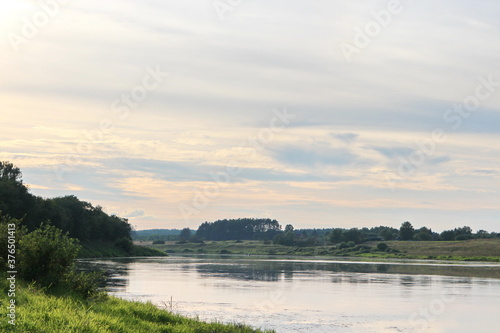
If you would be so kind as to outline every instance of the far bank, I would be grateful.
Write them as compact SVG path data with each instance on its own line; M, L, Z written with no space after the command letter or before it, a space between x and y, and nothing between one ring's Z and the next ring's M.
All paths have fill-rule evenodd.
M163 244L156 244L144 241L140 242L136 241L135 244L168 253L185 254L229 254L252 255L272 255L281 256L286 255L340 257L389 258L412 259L426 259L500 262L500 239L472 239L474 240L456 241L391 241L381 242L377 241L365 242L361 244L348 244L354 246L340 245L328 245L305 247L298 247L286 246L263 241L210 241L197 243L168 241Z

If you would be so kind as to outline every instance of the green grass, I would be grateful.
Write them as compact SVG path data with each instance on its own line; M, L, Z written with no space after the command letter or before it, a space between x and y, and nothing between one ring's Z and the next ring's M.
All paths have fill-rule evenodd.
M2 291L0 298L2 302L0 328L0 332L75 333L118 333L157 333L259 333L263 331L239 324L208 323L174 314L165 310L161 310L150 303L131 302L108 296L104 296L101 300L84 300L67 291L59 290L56 295L41 291L18 280L16 295L16 323L15 327L8 323L6 314L7 294L6 278L2 277L1 287Z
M82 248L77 256L80 258L91 258L114 257L119 257L142 256L166 256L167 254L160 250L149 247L134 245L132 249L131 253L127 253L127 252L120 248L115 247L112 243L100 242L81 242Z

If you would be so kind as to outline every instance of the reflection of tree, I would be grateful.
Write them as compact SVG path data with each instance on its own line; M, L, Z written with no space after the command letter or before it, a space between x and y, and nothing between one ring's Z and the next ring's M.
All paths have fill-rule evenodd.
M77 266L78 270L91 272L96 271L103 273L105 280L101 287L105 288L110 291L115 291L124 290L128 283L127 277L130 269L130 264L134 262L134 259L126 258L121 259L105 260L77 260Z
M383 273L387 273L389 269L388 265L378 265L376 266L377 272Z
M400 284L404 286L410 286L414 285L415 281L414 277L406 275L402 276L401 276L400 280Z
M221 264L201 264L196 266L197 271L201 276L205 276L227 278L239 280L269 281L279 281L284 272L269 265L235 265L231 264L227 265Z

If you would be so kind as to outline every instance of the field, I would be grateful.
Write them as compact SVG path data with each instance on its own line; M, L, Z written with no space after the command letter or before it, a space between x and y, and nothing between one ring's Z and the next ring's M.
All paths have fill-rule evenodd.
M441 241L419 242L408 242L396 241L386 242L390 247L408 255L435 256L448 256L471 257L496 257L500 258L500 239L473 239L475 240L459 241Z
M425 242L409 241L391 241L385 242L389 247L389 251L377 251L376 246L381 242L367 242L354 247L340 250L333 245L310 247L293 247L270 244L265 244L261 241L209 241L203 244L193 243L179 244L175 242L167 242L163 244L152 244L152 242L139 242L135 244L151 247L168 253L187 254L232 254L255 255L294 255L317 256L352 256L356 257L424 259L496 261L500 261L500 239L479 239L463 241L429 241Z

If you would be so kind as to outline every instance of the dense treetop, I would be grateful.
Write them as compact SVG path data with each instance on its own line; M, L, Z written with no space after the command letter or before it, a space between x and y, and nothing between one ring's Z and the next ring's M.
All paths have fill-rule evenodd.
M124 238L130 239L131 226L126 219L105 213L100 206L94 206L87 202L79 200L76 196L71 195L62 197L50 198L44 198L33 195L23 183L21 171L10 162L0 162L0 213L22 220L21 224L27 227L28 231L32 231L38 228L42 223L47 221L64 232L68 232L70 237L82 240L93 240L114 241Z

